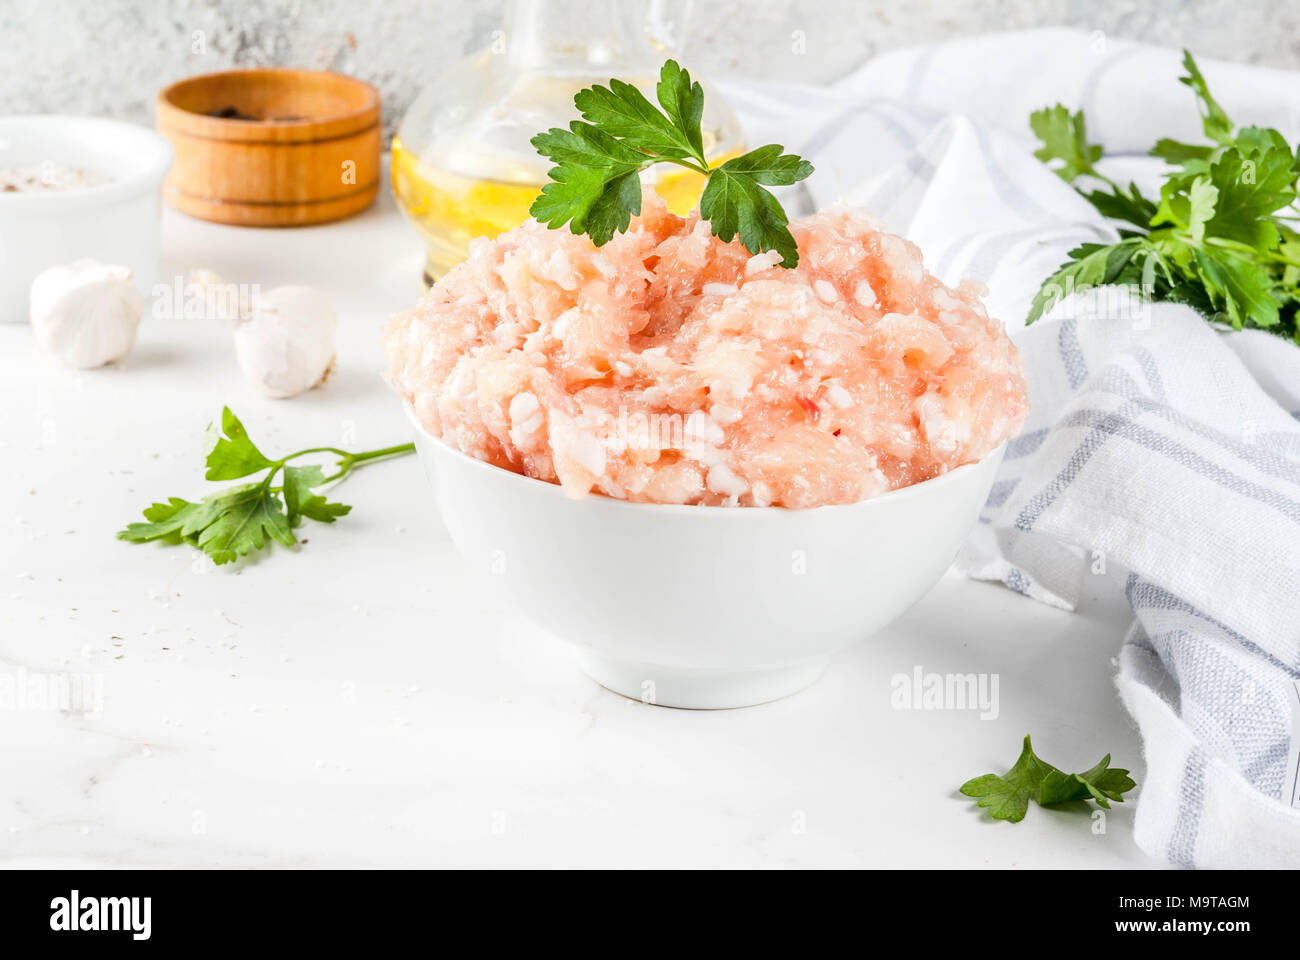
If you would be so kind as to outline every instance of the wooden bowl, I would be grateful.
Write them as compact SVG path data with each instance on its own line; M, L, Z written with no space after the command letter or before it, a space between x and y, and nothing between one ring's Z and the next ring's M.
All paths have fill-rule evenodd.
M176 160L164 185L164 195L175 208L206 221L249 226L293 226L334 221L361 211L372 203L379 190L381 138L379 94L370 84L340 74L295 69L261 68L207 74L184 79L162 90L157 101L157 128L173 145Z

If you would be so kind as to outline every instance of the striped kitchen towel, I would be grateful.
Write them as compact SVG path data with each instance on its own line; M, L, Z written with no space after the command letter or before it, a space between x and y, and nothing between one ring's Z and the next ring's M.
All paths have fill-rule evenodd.
M1295 762L1291 754L1296 683L1300 676L1300 427L1293 414L1300 406L1290 392L1300 386L1300 350L1264 333L1219 334L1185 306L1123 303L1111 296L1082 296L1064 304L1020 340L1031 381L1032 419L1006 456L980 522L958 562L965 571L1050 602L1072 606L1084 576L1107 576L1124 592L1136 616L1120 656L1119 694L1141 728L1147 765L1135 824L1136 840L1148 853L1185 866L1300 866L1300 812L1293 810Z
M949 283L971 276L989 286L989 309L1004 320L1026 359L1032 412L1023 434L1011 444L977 528L957 561L960 568L1048 603L1073 608L1085 577L1109 577L1132 605L1135 620L1119 655L1118 693L1142 731L1147 768L1136 815L1136 840L1147 853L1182 866L1300 867L1300 810L1296 810L1300 657L1300 348L1266 333L1216 331L1186 306L1147 304L1112 289L1073 296L1032 327L1022 326L1031 296L1076 243L1117 237L1091 207L1033 157L1028 112L1058 101L1087 111L1090 134L1107 146L1109 172L1153 191L1162 168L1140 154L1160 136L1202 139L1192 94L1178 82L1180 54L1087 33L1051 30L980 37L886 54L829 90L727 86L755 141L778 140L811 157L819 171L810 184L817 207L839 199L862 205L921 246L930 269ZM1300 75L1202 61L1211 89L1237 123L1266 123L1297 139Z

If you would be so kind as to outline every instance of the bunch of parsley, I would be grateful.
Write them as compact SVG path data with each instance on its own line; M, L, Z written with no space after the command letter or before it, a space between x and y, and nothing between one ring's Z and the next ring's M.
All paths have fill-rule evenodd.
M705 156L701 126L704 96L701 86L673 60L666 61L656 88L658 108L631 84L616 79L578 91L573 100L584 120L574 120L567 129L554 128L531 139L538 152L558 164L549 171L550 180L529 209L533 217L554 229L568 223L573 234L587 234L597 247L606 244L616 232L626 232L631 216L641 213L641 170L666 161L707 177L699 207L701 217L709 222L713 234L728 242L738 236L752 254L775 249L788 269L797 265L798 252L783 208L766 186L789 186L811 175L814 166L776 144L765 145L711 169Z
M209 426L205 479L212 481L232 480L262 474L259 480L223 489L193 502L175 496L144 509L145 522L133 522L117 534L119 539L137 543L154 541L195 546L220 565L259 550L273 540L290 547L298 543L293 530L306 518L329 524L352 510L349 505L330 501L315 489L342 480L358 465L414 452L414 444L408 443L355 454L330 446L307 448L272 461L253 442L240 421L228 407L223 409L221 427ZM327 476L317 464L297 466L288 462L306 456L323 454L338 457L336 470Z
M1149 300L1187 303L1212 321L1238 328L1260 328L1300 342L1296 313L1300 306L1300 235L1293 226L1300 218L1297 199L1300 156L1278 131L1254 126L1237 129L1212 95L1192 55L1184 50L1185 84L1195 92L1209 144L1188 144L1161 138L1149 153L1178 167L1166 177L1158 198L1143 196L1134 183L1124 187L1099 174L1095 166L1102 154L1102 147L1088 143L1084 116L1059 105L1032 113L1030 127L1044 145L1035 154L1068 182L1102 186L1078 191L1108 218L1122 224L1118 244L1084 244L1069 253L1070 260L1044 283L1032 304L1027 322L1033 323L1062 296L1097 285L1118 284L1136 286Z

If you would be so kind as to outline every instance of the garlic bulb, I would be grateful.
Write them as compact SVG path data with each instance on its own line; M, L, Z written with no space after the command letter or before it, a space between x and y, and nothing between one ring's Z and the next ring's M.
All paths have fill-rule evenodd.
M237 360L247 380L268 396L280 398L291 397L323 383L331 370L336 356L334 338L336 317L328 296L319 290L303 286L284 286L253 298L235 325L234 338Z
M143 298L135 286L129 269L85 259L68 264L51 267L38 274L30 287L30 317L36 338L40 345L65 363L80 368L98 367L123 357L132 349L143 311Z

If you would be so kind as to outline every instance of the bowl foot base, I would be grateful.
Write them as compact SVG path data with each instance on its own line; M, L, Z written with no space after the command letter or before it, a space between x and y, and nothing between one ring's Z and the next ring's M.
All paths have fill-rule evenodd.
M761 704L796 693L815 682L825 670L828 660L821 659L791 666L761 670L742 671L677 668L605 657L580 648L576 653L578 664L597 683L628 698L656 705L692 709L727 709Z

